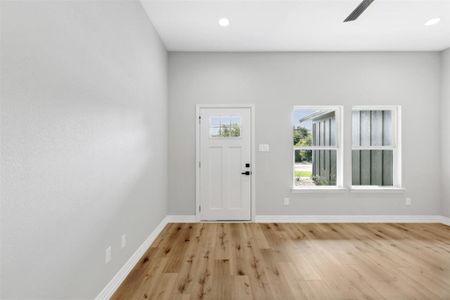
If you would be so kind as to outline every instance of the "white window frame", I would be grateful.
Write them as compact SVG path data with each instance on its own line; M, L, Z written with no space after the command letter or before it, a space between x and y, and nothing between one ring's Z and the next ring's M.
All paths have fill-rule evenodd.
M353 106L351 112L353 115L353 111L384 110L388 110L392 112L393 136L393 142L391 146L353 146L353 139L351 142L352 147L351 150L393 150L393 186L360 185L352 185L353 180L350 181L352 191L362 191L366 190L370 191L397 190L404 190L402 186L402 170L401 147L401 106L397 105L379 105L375 106L371 105L372 106ZM350 128L353 132L353 127Z
M322 191L344 191L343 182L343 178L344 138L343 130L344 126L343 121L343 106L335 105L305 106L301 105L295 105L291 114L291 146L294 138L294 131L293 129L295 125L294 114L295 110L331 110L335 111L336 121L336 146L293 146L292 151L292 192L299 192ZM336 185L330 186L325 186L303 187L295 185L295 150L336 150Z

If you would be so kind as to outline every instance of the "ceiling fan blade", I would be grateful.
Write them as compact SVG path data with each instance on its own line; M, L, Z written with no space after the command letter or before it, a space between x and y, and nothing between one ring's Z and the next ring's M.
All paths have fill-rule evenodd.
M357 19L374 1L375 0L363 0L352 12L344 21L345 22L353 21Z

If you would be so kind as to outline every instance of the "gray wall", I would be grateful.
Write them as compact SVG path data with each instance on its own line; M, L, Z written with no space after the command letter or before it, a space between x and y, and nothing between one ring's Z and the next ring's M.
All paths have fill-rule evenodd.
M440 214L440 183L437 177L440 172L440 135L439 112L440 90L440 53L169 53L169 183L169 214L195 214L195 103L256 103L256 143L269 143L272 151L256 153L256 182L257 214ZM401 105L403 117L403 181L407 193L323 193L291 194L292 175L291 114L294 105L345 105L345 145L351 146L351 105ZM348 146L345 152L345 180L348 185L351 179L351 152ZM283 206L283 197L291 197L291 206ZM405 206L405 197L412 197L412 206Z
M1 298L83 299L95 297L167 213L166 177L167 167L167 54L139 2L133 1L89 1L11 2L1 1L1 225ZM113 246L113 260L107 266L104 262L105 248L109 245ZM120 250L120 236L127 233L128 243L126 248Z
M441 129L442 149L441 153L442 161L442 205L443 203L442 210L443 214L450 218L450 143L450 72L450 48L441 53L441 59L442 64L441 71L441 81L442 85L441 98L442 99L441 106Z

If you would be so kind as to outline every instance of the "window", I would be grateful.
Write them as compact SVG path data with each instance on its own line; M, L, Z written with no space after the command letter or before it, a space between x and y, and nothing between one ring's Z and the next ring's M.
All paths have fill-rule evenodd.
M341 126L340 122L342 109L335 106L331 107L327 106L309 107L298 106L294 108L293 119L293 189L323 188L338 187L342 186L342 142Z
M399 107L354 107L352 113L352 186L356 187L360 186L381 187L401 187L399 148Z
M240 137L240 122L241 124L240 116L214 116L210 118L210 128L209 126L210 137L215 138L228 138L232 137L233 138Z

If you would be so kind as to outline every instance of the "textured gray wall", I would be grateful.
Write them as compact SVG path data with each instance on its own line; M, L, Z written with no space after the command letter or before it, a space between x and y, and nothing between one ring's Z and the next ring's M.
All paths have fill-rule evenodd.
M172 187L169 191L169 214L195 214L195 103L256 103L256 143L269 143L272 151L256 153L256 214L440 214L440 145L439 114L440 88L440 53L169 53L169 181ZM348 185L351 180L351 105L401 105L403 118L403 181L407 193L357 193L353 192L294 194L290 191L292 181L291 124L291 114L294 105L345 105L345 181ZM283 206L283 197L291 197L291 206ZM405 197L412 197L412 206L405 206Z
M441 53L441 61L442 65L441 70L441 100L442 98L441 107L441 130L442 148L441 152L442 162L442 177L441 175L442 183L442 210L444 215L450 218L450 145L450 48Z
M1 1L1 237L1 299L87 299L95 297L167 213L167 54L139 2L133 1ZM113 259L109 265L104 264L105 247L112 245ZM128 243L126 248L120 250L120 236L127 233Z

